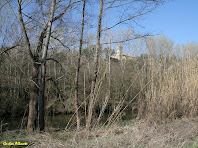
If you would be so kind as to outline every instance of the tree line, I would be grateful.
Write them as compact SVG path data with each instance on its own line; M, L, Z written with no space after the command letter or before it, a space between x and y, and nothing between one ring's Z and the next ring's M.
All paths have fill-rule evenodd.
M136 20L152 12L160 5L165 3L161 0L152 1L148 0L123 0L119 1L115 0L98 0L100 1L72 0L67 1L61 0L44 1L36 0L28 1L20 0L15 1L1 1L1 22L0 26L1 32L1 58L0 62L1 68L1 94L1 115L21 115L25 114L27 118L27 130L31 132L38 128L42 132L45 128L45 114L62 113L70 112L75 113L77 130L80 130L82 116L85 116L86 120L85 128L89 131L95 123L99 124L104 112L108 110L111 113L106 123L109 125L117 120L127 110L132 110L137 118L148 118L160 120L185 116L193 116L197 115L196 86L195 80L197 73L196 69L197 63L196 52L197 44L193 43L181 46L179 45L174 45L172 41L165 36L155 37L148 33L137 34L134 29L120 29L119 27L125 28L127 24L136 24ZM116 52L114 50L118 43L122 43L126 47L137 49L142 54L137 55L134 59L117 61L111 59L111 55ZM135 40L143 43L139 45ZM115 28L119 29L119 31L112 30ZM5 23L10 20L10 24Z

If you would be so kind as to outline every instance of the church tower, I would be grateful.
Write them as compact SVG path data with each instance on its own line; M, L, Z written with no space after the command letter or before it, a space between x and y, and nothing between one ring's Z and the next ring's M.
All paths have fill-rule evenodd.
M117 57L120 61L122 54L122 47L123 49L122 45L119 44L117 47Z

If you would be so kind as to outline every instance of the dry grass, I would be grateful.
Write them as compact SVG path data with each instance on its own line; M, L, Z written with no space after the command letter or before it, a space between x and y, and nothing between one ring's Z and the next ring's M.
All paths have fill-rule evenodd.
M198 116L197 118L187 119L173 120L175 121L169 123L158 125L153 122L143 121L144 120L138 121L134 121L128 122L123 125L117 123L106 129L105 127L99 128L99 127L92 130L92 132L88 134L84 131L77 132L73 131L46 132L41 134L37 133L31 134L24 132L17 133L16 131L10 132L6 132L1 135L3 137L0 142L2 147L2 141L17 141L15 140L27 142L30 144L29 147L34 148L55 148L74 147L78 148L87 147L94 148L125 147L129 147L133 148L137 147L167 148L174 147L198 147Z
M17 142L15 141L23 142L27 142L28 144L28 146L26 147L37 148L59 148L68 147L67 143L64 143L59 140L52 138L52 135L46 132L44 133L34 133L30 134L24 131L7 131L2 134L2 138L0 138L0 147L6 147L4 146L3 146L3 142Z
M138 147L142 147L163 148L168 147L166 148L173 147L198 147L198 118L193 118L195 119L187 120L176 120L173 122L165 124L159 125L141 121L139 122L134 122L127 125L120 127L122 126L115 125L108 129L102 129L100 130L95 134L97 138L95 138L88 140L83 140L75 147L102 147L106 148L111 147L129 147L133 148Z
M198 98L197 100L198 92L198 59L196 55L192 53L190 47L181 49L183 54L179 56L175 56L172 52L168 53L168 49L164 49L166 53L159 53L156 48L156 43L155 41L149 42L151 51L150 55L145 61L146 65L142 75L145 75L145 78L141 79L144 81L142 88L145 83L149 83L147 88L142 91L144 95L139 103L138 113L138 117L142 119L148 118L157 121L165 121L174 119L184 117L192 118L198 116Z

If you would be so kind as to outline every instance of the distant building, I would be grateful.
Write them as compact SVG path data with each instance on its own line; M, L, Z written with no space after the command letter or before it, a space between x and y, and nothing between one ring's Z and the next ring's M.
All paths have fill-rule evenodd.
M132 59L136 57L134 56L129 54L123 53L122 54L122 49L123 49L122 45L119 44L117 47L117 53L113 54L111 57L111 59L121 60L122 59Z

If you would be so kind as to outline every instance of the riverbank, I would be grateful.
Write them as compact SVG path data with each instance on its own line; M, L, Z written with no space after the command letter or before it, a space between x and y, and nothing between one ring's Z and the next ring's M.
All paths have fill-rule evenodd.
M119 122L107 128L105 127L98 127L93 129L91 133L88 134L84 131L77 132L75 131L67 131L63 130L61 131L54 129L48 129L43 133L39 133L37 132L30 134L25 131L8 131L1 133L0 137L0 147L7 147L3 146L3 142L16 142L14 141L23 142L27 142L31 148L47 147L51 148L51 147L55 148L72 147L80 148L85 147L105 147L103 148L113 147L118 148L123 147L135 147L139 148L144 147L160 148L161 147L166 148L173 147L194 148L198 148L198 117L191 119L185 119L175 120L171 122L159 125L151 122L145 121L137 121L133 120L126 122Z

